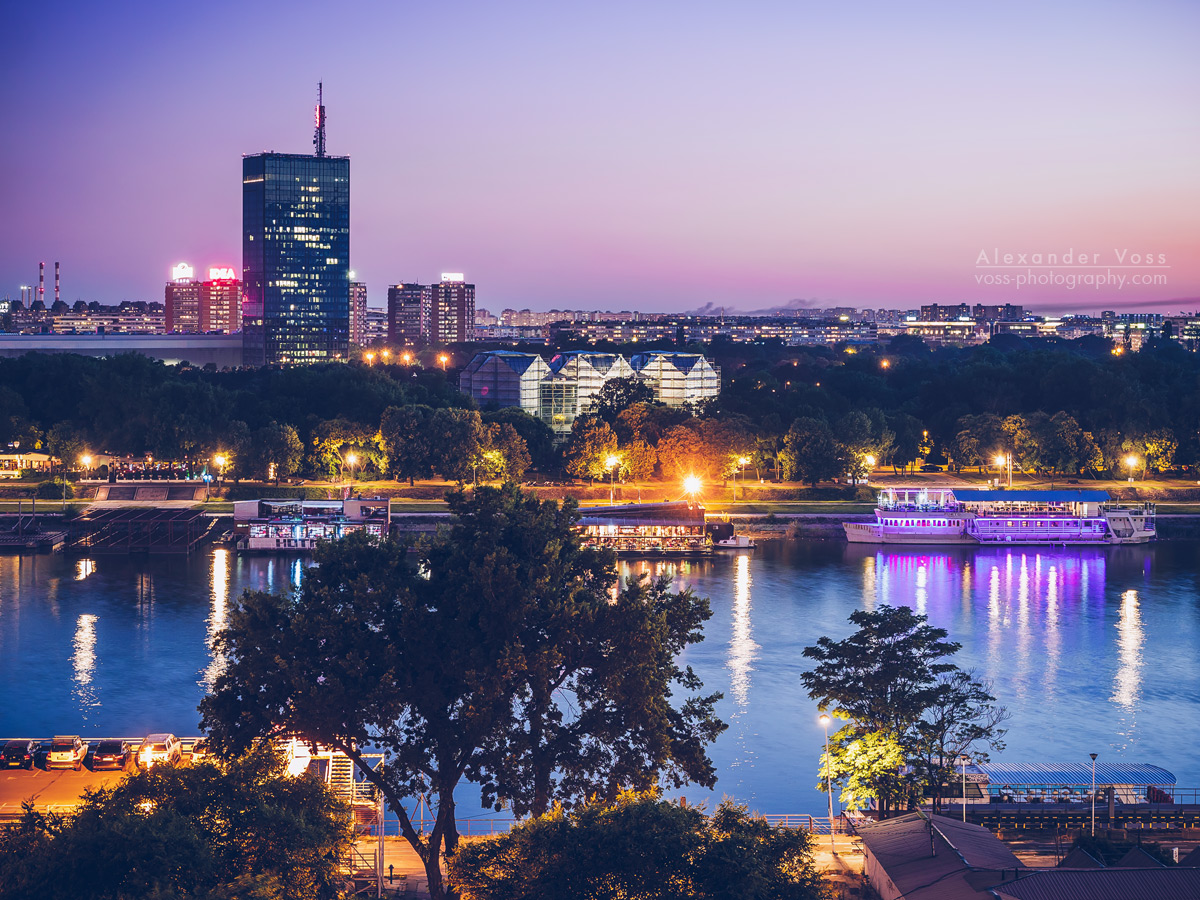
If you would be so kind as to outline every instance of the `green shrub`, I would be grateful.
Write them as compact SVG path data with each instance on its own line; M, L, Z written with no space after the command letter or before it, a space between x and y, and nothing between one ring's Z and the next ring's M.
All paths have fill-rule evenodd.
M57 476L51 480L38 485L35 495L37 499L72 499L75 493L74 488L70 481Z

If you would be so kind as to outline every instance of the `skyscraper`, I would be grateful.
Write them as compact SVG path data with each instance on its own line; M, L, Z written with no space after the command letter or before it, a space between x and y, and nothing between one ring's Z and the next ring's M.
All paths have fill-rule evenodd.
M194 277L194 268L186 263L180 263L172 268L172 280L167 283L165 289L165 328L168 333L199 333L200 327L201 285Z
M201 283L199 332L207 334L216 333L232 334L242 330L241 299L241 284L232 267L210 267L208 271L209 279Z
M388 290L388 342L395 345L404 344L414 345L429 340L429 334L432 300L432 286L409 282L390 286Z
M350 282L350 291L349 322L350 342L361 347L366 345L365 333L367 302L367 285L362 282Z
M434 345L469 341L474 338L475 285L466 283L462 273L443 273L440 282L432 286L432 304L429 339Z
M349 158L324 155L324 107L318 99L316 155L264 153L243 157L243 320L245 364L302 363L345 358L348 352L350 319L349 238L350 216Z

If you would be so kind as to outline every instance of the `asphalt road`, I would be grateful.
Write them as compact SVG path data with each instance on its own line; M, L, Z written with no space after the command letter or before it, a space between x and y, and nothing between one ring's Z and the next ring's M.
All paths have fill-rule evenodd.
M119 770L93 772L86 768L77 772L70 769L48 771L36 767L30 770L16 768L0 769L0 817L20 813L22 802L32 800L39 810L63 806L69 807L77 804L84 790L113 784L125 774Z

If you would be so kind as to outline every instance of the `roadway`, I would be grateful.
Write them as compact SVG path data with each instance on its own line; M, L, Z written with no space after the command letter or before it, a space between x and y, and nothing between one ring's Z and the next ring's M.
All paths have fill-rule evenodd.
M114 785L126 774L120 770L93 772L86 768L77 772L70 769L49 771L36 767L30 770L10 768L0 770L0 817L6 818L21 813L22 802L31 800L39 811L69 808L78 804L84 790Z

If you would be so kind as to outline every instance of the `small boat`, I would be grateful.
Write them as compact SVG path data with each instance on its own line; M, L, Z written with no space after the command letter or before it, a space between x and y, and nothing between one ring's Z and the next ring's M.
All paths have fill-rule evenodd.
M744 535L735 534L724 539L714 542L713 547L716 550L733 550L754 549L757 545L752 539Z

